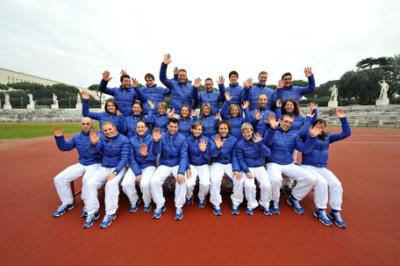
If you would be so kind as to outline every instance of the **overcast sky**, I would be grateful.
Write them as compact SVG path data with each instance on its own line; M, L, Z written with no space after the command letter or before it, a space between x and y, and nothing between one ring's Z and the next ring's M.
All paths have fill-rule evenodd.
M352 69L359 60L368 57L392 56L400 53L400 0L341 0L331 1L309 0L298 1L242 0L219 1L215 0L190 1L180 0L113 1L105 0L86 1L74 0L0 0L0 67L11 69L83 87L99 82L103 70L110 70L113 78L111 85L118 85L119 70L123 68L142 82L144 74L148 72L154 73L158 79L159 68L164 53L170 52L173 60L168 72L171 76L173 66L187 68L189 79L211 77L215 80L219 74L227 75L230 70L238 70L241 81L250 77L256 79L259 71L264 70L269 72L268 84L275 84L284 72L291 71L295 79L305 79L303 71L304 66L312 66L318 84L334 79L339 79L344 72Z

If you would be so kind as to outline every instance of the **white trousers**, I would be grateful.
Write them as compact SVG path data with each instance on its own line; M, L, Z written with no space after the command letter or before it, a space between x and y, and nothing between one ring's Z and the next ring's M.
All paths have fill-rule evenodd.
M165 203L165 199L163 195L163 185L166 179L171 175L177 178L178 170L179 166L169 167L170 166L160 165L156 169L150 182L151 189L151 193L153 200L156 204L156 208L159 209L163 207ZM175 186L175 208L182 208L185 202L185 198L187 191L186 182L179 184L176 181Z
M244 196L243 189L244 179L237 180L233 175L232 168L232 164L213 163L210 168L211 181L210 194L210 201L214 206L219 207L222 202L221 192L220 194L222 179L225 173L233 182L233 193L231 196L232 204L238 207L243 201Z
M136 177L131 168L129 168L126 173L121 184L123 192L124 192L130 201L131 205L135 205L139 199L135 184L136 184ZM142 170L141 178L139 182L139 185L143 195L142 194L143 201L145 205L149 205L151 202L151 195L150 182L153 174L156 168L154 166L150 166L143 169Z
M312 173L316 179L316 182L314 188L314 200L317 208L326 209L328 201L328 194L329 196L329 204L332 209L340 211L342 206L343 189L341 183L337 177L328 169L324 167L317 167L306 165L301 166L306 169Z
M87 196L85 201L86 207L88 214L92 214L99 210L100 204L98 198L98 191L103 185L105 182L105 210L107 215L115 214L118 208L119 190L119 184L126 171L124 167L117 176L107 182L106 178L109 173L113 172L115 168L110 168L100 167L92 176L87 183Z
M74 197L72 194L70 183L75 180L82 176L82 188L81 197L83 201L86 197L87 191L87 182L92 175L97 171L101 164L94 164L87 166L78 163L68 167L58 174L58 175L54 177L54 183L59 197L63 205L74 203Z
M267 171L264 166L259 167L248 167L254 178L248 178L245 173L242 172L241 176L244 181L244 186L245 194L247 202L247 208L255 208L259 205L256 200L256 188L255 179L258 181L260 189L260 197L259 204L263 207L269 209L271 198L271 186Z
M299 201L303 199L309 192L312 188L316 180L316 178L310 172L303 168L293 163L285 165L274 163L267 163L267 169L270 179L272 187L272 200L275 202L279 202L280 194L280 189L282 185L282 174L286 175L289 178L298 181L296 185L292 190L292 195Z
M209 192L210 184L210 168L208 164L197 166L193 165L189 165L192 173L191 177L187 177L186 181L187 187L187 192L186 197L190 199L193 195L193 191L196 184L197 178L198 175L199 179L199 191L198 195L199 199L203 201L208 193Z

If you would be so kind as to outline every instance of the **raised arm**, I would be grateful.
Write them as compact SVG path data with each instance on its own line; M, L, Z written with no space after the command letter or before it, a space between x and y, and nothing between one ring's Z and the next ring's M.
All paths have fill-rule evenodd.
M84 90L81 95L82 99L82 116L85 117L89 117L96 120L100 120L101 116L101 114L99 113L90 112L89 109L90 104L89 99L90 97L87 91L88 90Z
M302 95L306 94L311 93L315 90L315 82L314 75L313 75L311 67L306 67L304 70L304 72L308 80L308 86L306 87L301 87L300 94Z
M171 58L170 54L165 54L164 57L163 61L161 65L159 76L161 82L166 86L171 89L172 89L174 81L168 79L166 74L167 70L168 64L171 63Z
M71 140L67 141L65 141L64 135L62 129L57 127L55 128L54 129L54 135L57 146L60 151L69 151L75 148L76 146L76 145L73 138Z
M109 71L104 71L102 74L102 79L99 86L100 91L106 94L108 94L114 96L114 90L107 87L108 82L112 79L112 78Z
M337 108L336 111L336 116L340 119L342 127L342 131L341 133L328 135L329 142L332 143L336 141L338 141L348 137L351 135L351 129L347 119L343 110L339 108Z

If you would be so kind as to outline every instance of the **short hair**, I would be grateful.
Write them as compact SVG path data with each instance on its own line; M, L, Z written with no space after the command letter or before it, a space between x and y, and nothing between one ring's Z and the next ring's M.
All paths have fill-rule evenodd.
M203 123L202 125L201 121L198 120L196 121L192 124L190 128L193 129L198 128L196 127L201 126L203 129Z
M120 77L120 82L122 82L125 78L129 78L130 80L130 76L126 74L122 74Z
M117 111L118 109L119 111L119 108L114 99L115 98L109 98L111 99L107 99L105 102L104 108L106 113L111 114L108 110L107 107L108 103L113 103Z
M164 102L159 102L157 108L164 107L162 108L167 109L167 104Z
M148 127L148 126L144 120L139 120L138 122L137 120L136 126L136 128L139 123L143 123L147 129Z
M239 105L237 104L231 104L228 109L229 110L229 114L233 108L237 108L239 112L239 115L241 110Z
M300 116L300 110L298 102L294 100L290 99L288 100L283 103L281 108L282 114L286 114L287 113L285 107L288 102L292 102L294 106L294 110L293 113L298 116L299 114Z
M205 82L210 81L213 83L213 80L211 78L207 78L206 77Z
M282 121L286 115L288 117L292 120L294 120L294 116L288 113L286 113L282 115Z
M178 119L173 117L174 118L169 118L168 123L169 126L171 123L176 124L180 123L179 122L179 120Z
M267 98L267 102L268 100L268 96L265 94L260 94L258 97L258 99L259 101L261 97L264 96Z
M112 121L108 120L104 122L103 121L102 128L107 125L111 125L112 127L116 127L114 123Z
M287 72L283 74L281 78L282 79L284 79L285 76L289 76L292 77L292 74L289 72Z
M143 108L143 104L139 101L135 101L132 106L134 106L136 104L140 106L142 110Z
M237 71L234 70L229 73L229 79L232 75L236 75L239 79L239 75Z
M231 131L231 127L230 123L226 120L221 120L217 125L216 129L217 133L220 126L221 125L225 124L228 128L229 133Z
M154 80L155 78L153 74L149 73L147 73L144 77L145 80L150 78Z
M327 125L326 120L319 118L317 119L312 123L312 127L314 127L316 125L321 123L324 124L325 127Z
M210 113L212 113L212 107L210 103L206 102L207 103L203 103L201 107L201 111L200 109L201 113L201 115L203 115L203 111L204 107L208 107L210 109Z
M186 69L181 68L181 69L178 70L178 74L179 72L183 72L187 73Z
M181 112L183 108L188 108L189 113L191 110L190 106L186 104L182 104L180 108L180 112Z
M252 130L253 132L253 127L250 123L246 122L242 124L241 127L241 131L246 130L244 129Z
M268 76L268 72L264 71L260 71L262 72L259 72L258 78L259 77L264 74L267 74Z

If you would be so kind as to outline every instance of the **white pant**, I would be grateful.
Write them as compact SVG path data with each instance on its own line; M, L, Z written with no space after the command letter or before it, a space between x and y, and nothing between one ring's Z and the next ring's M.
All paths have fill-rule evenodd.
M280 194L280 189L282 185L282 174L286 175L289 178L297 181L296 186L292 190L292 195L299 201L303 199L309 192L314 184L316 179L310 172L303 168L293 163L285 165L274 163L267 163L267 169L270 179L272 187L272 200L275 202L279 202Z
M131 205L135 205L139 199L135 184L136 184L136 177L131 168L129 168L126 173L121 184L123 192L124 192L130 201ZM156 168L153 166L148 166L142 170L141 178L139 182L139 185L143 195L142 194L143 201L145 205L149 205L151 202L151 193L150 184L151 178Z
M86 197L87 191L87 182L94 172L96 172L100 166L100 164L94 164L87 166L78 163L68 167L61 172L56 176L54 178L54 183L59 197L63 205L74 203L74 197L72 194L70 183L75 180L82 176L82 188L81 197L83 201Z
M210 201L214 206L219 207L222 202L222 198L220 193L222 180L224 174L227 174L229 178L233 180L233 193L231 196L232 204L238 207L243 201L244 196L243 191L243 186L244 182L243 178L237 180L233 175L232 168L232 164L213 163L210 168L211 181L210 194Z
M126 171L124 167L117 176L107 182L106 178L109 173L113 172L115 168L110 168L100 167L92 176L87 183L87 196L85 200L86 208L88 214L92 214L99 210L100 205L98 198L98 189L100 189L105 182L105 205L106 215L115 214L118 208L119 190L119 183Z
M245 173L242 172L241 176L244 181L244 186L245 194L247 202L247 208L255 208L259 205L256 200L256 189L255 178L258 181L260 189L260 197L259 204L263 207L269 209L271 198L271 186L267 171L264 166L259 167L248 167L254 178L248 178Z
M332 209L340 211L341 210L342 202L343 189L341 183L337 177L328 169L324 167L317 167L306 165L301 166L306 169L312 173L315 177L317 181L314 187L314 200L317 207L318 208L326 209L328 201L328 190L329 192L329 204Z
M151 179L150 185L151 187L151 192L153 200L156 204L156 208L159 209L163 207L165 203L165 199L163 195L163 184L168 177L172 174L175 177L177 177L179 165L171 167L163 165L158 166ZM175 208L182 208L185 202L185 198L187 190L186 183L180 184L179 185L177 181L175 184Z
M208 193L210 186L210 168L208 164L197 166L193 165L189 165L192 173L191 177L187 177L186 181L187 187L187 192L186 197L190 199L193 195L193 191L196 184L197 176L199 176L199 191L198 195L199 199L203 201Z

